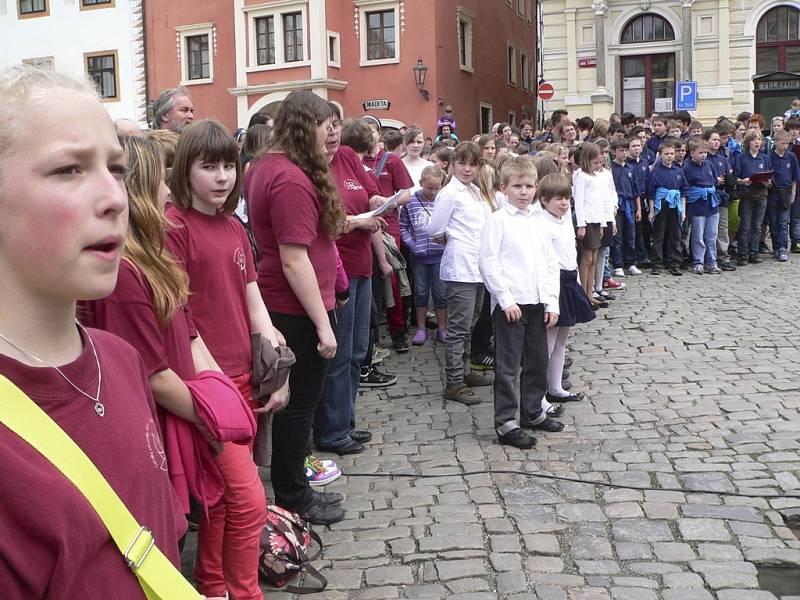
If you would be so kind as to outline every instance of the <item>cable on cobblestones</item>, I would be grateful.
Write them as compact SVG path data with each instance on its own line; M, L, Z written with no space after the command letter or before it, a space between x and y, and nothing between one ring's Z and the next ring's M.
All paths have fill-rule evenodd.
M344 473L348 477L378 477L393 478L397 477L421 479L451 477L463 477L488 474L489 475L506 474L583 484L594 485L609 488L626 489L642 491L652 491L709 494L722 496L764 499L785 498L795 498L800 499L800 494L783 493L775 495L751 494L737 492L702 490L689 490L681 488L652 487L648 486L643 487L623 484L618 484L601 481L591 481L578 478L517 470L484 470L450 473L425 474L384 472L372 473Z

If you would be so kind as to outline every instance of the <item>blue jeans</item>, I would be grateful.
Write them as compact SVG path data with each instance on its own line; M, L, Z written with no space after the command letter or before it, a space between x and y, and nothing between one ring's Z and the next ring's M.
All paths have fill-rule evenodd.
M758 250L763 219L766 209L767 201L766 197L759 197L745 196L740 199L739 208L739 212L740 222L737 237L737 251L739 256L744 257L753 256L758 254Z
M614 238L614 244L612 250L612 256L615 268L631 267L635 262L636 258L636 225L627 221L624 211L621 208L616 215L616 222L617 232Z
M718 212L711 215L703 216L693 216L689 218L691 226L691 235L690 242L692 262L693 266L700 265L704 265L708 267L713 267L717 266L717 250L716 245L718 234L719 214Z
M429 264L419 262L412 258L411 265L413 270L415 291L414 302L416 307L427 307L431 293L433 294L434 306L437 309L444 309L447 307L446 294L446 286L439 276L440 266L440 262Z
M364 277L356 277L349 280L350 299L345 306L335 310L335 321L334 331L337 342L337 351L335 356L330 362L321 400L316 411L314 421L314 444L321 448L341 445L349 442L351 433L355 426L355 402L360 381L361 363L366 355L369 339L370 312L372 300L371 279Z
M771 190L768 196L767 209L767 214L771 235L773 252L777 255L780 250L786 251L789 247L789 234L788 230L790 219L790 213L794 209L794 205L784 209L781 205L780 199L780 195L777 190Z

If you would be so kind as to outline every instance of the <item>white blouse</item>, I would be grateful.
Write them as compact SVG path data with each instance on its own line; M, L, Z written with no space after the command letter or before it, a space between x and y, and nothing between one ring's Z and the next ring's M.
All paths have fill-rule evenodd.
M573 193L576 219L578 227L584 227L588 224L595 223L605 223L614 220L614 208L618 201L613 182L613 178L610 171L604 169L593 175L589 175L578 168L573 177Z

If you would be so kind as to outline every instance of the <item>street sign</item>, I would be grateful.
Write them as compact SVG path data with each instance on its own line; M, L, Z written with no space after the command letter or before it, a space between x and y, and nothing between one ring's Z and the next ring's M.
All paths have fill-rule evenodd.
M538 87L538 95L540 99L545 100L551 99L554 95L555 90L552 84L545 82L541 82Z
M584 58L579 58L578 63L578 68L597 68L597 57L586 57Z
M388 99L375 99L371 100L366 100L362 105L365 111L376 110L389 110L391 103Z
M676 100L676 110L681 111L690 111L697 110L697 81L681 81L676 83L676 90L675 94Z

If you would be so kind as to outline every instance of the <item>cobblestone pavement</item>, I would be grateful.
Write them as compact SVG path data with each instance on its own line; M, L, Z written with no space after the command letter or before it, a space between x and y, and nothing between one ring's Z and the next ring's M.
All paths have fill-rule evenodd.
M484 403L470 408L441 400L442 347L426 346L385 362L401 381L389 390L361 394L358 404L359 425L374 432L366 453L338 461L347 475L327 487L346 495L347 520L321 531L326 550L317 564L329 578L328 590L310 598L343 599L421 598L579 600L773 600L778 597L757 587L756 564L800 565L800 543L782 517L800 514L800 490L800 340L798 330L800 259L790 262L746 267L733 274L630 277L611 308L571 338L573 389L587 392L587 401L567 405L564 432L539 435L538 447L527 452L498 445L492 426L491 388L478 389ZM433 474L487 470L512 469L649 489L613 488L511 475L482 474L431 479L389 478L375 475L393 472ZM723 495L722 491L761 495L757 499ZM288 593L268 592L269 599L289 598ZM800 600L800 579L791 597Z

